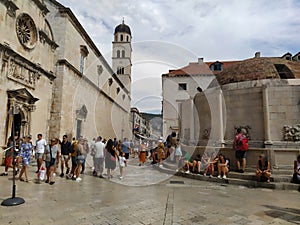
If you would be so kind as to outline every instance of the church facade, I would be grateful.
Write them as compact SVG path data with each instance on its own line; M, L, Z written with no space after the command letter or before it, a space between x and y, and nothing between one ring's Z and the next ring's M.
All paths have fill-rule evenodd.
M131 98L130 94L131 64L127 66L125 75L128 83L121 80L120 75L108 63L70 9L53 0L19 0L15 1L0 0L0 29L1 33L0 44L0 97L2 104L0 112L0 146L5 146L7 138L13 134L13 130L21 136L32 135L34 139L38 133L42 133L46 139L57 137L61 138L63 134L73 137L83 136L89 139L98 135L109 138L117 138L130 137L131 130L129 124L129 118ZM126 30L115 29L115 36L127 34L125 41L118 43L118 48L122 49L120 59L124 53L127 62L131 62L131 32L129 27L123 23L119 25L126 26ZM114 66L116 57L113 55L112 60ZM113 43L113 53L115 48Z

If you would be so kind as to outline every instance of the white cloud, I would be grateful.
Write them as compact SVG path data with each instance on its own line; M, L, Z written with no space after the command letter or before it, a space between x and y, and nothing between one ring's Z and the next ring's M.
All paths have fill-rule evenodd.
M138 69L133 68L133 80L148 76L160 78L162 73L174 68L186 65L191 61L196 61L198 57L204 57L204 61L213 60L222 60L245 59L254 56L255 51L260 51L263 56L280 56L287 52L294 54L300 51L300 44L298 35L300 28L299 12L300 8L300 1L294 0L262 0L258 1L248 0L230 0L226 1L210 0L203 0L199 1L189 0L182 1L178 0L161 1L157 0L131 0L127 1L117 0L108 1L104 0L87 0L83 1L67 0L60 0L59 2L72 10L82 25L86 30L100 50L106 57L107 61L110 61L111 44L113 37L114 28L125 18L125 23L130 26L133 38L133 66L154 60L157 64L152 68L145 64L146 70L137 65ZM183 51L183 57L180 56Z

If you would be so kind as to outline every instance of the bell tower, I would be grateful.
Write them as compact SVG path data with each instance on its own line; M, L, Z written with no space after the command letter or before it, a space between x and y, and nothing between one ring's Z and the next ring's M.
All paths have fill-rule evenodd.
M132 52L131 39L132 39L130 27L124 23L124 19L123 19L121 24L120 24L115 28L114 35L114 40L112 43L112 68L115 73L119 79L124 85L131 94L131 56Z

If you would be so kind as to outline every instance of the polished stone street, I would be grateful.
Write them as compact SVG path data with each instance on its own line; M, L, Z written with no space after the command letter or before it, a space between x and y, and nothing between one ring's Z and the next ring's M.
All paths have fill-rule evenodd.
M82 176L82 181L78 182L56 176L56 183L52 186L46 183L38 184L34 183L35 173L35 167L31 167L30 175L31 179L29 183L17 181L17 196L24 198L26 202L22 205L11 207L0 206L0 224L29 224L33 225L50 224L78 225L107 224L151 224L155 225L172 224L268 224L300 224L300 194L296 191L287 191L264 189L250 189L245 187L228 185L217 183L194 180L165 174L155 170L150 166L139 167L134 162L126 168L126 175L124 179L118 179L119 170L115 171L114 178L110 180L97 178L90 175L90 169ZM0 177L1 189L1 201L11 196L11 176L6 177Z

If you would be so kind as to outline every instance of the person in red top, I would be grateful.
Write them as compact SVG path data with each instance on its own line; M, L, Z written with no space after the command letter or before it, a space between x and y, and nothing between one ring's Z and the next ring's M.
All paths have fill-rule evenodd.
M248 140L246 136L245 135L246 132L245 129L238 128L237 131L236 135L233 142L233 149L235 149L236 150L235 155L237 163L237 172L244 173L246 165L246 159L248 147ZM240 161L242 161L242 167L241 169L241 165Z

